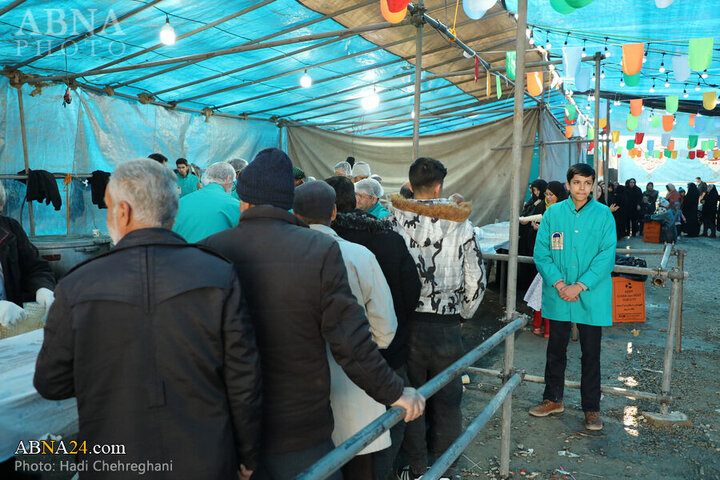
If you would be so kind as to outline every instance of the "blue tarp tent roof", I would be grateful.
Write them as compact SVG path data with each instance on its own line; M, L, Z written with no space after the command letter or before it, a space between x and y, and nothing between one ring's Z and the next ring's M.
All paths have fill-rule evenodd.
M119 95L127 95L198 110L210 107L216 113L316 124L324 128L367 134L404 135L411 133L412 117L415 28L408 24L358 34L354 32L297 42L300 37L383 23L378 0L329 1L297 0L234 1L206 0L197 3L178 0L115 1L107 0L28 0L9 3L0 17L0 60L6 74L14 70L62 82L74 77L79 84ZM509 115L511 111L482 114L481 109L498 110L494 97L486 97L484 76L475 84L472 73L461 77L433 76L453 71L473 69L474 63L457 48L427 25L423 50L427 56L422 87L423 115L442 113L462 114L455 119L423 118L422 134L469 126ZM441 0L426 1L427 12L450 25L456 23L458 37L468 42L487 61L504 61L505 51L514 48L514 19L500 2L482 19L473 21ZM222 51L243 45L246 51L194 61L167 64L168 59ZM159 31L168 19L179 38L173 46L159 44ZM360 99L374 90L382 99L377 111L368 113L360 106ZM311 88L300 88L299 82L306 69L314 81ZM118 23L83 39L83 34L116 19ZM249 44L275 42L273 47L247 49ZM47 51L66 43L67 47L47 56ZM394 118L392 125L379 124L378 119ZM126 71L127 66L156 65ZM530 56L538 61L539 56L531 51ZM511 87L504 85L506 96Z

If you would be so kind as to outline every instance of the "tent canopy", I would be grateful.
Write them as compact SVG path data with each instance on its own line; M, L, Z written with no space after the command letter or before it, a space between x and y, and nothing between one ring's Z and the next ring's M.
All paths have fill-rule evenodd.
M12 82L32 80L21 75L35 76L33 87L55 82L78 84L111 95L127 95L144 103L152 101L214 114L237 115L367 134L402 135L411 134L416 30L408 17L397 26L383 20L379 0L320 1L308 0L219 1L187 2L176 0L115 1L105 0L17 0L0 10L0 62ZM494 78L488 93L483 66L475 83L474 61L427 24L423 35L422 125L431 133L474 125L512 114L506 103L496 104ZM480 21L466 17L462 8L443 0L426 0L426 13L455 29L458 37L475 50L485 65L504 66L506 51L514 49L516 19L498 2ZM166 21L174 28L178 41L170 47L159 42L159 33ZM363 109L360 99L375 92L380 96L380 106L372 112ZM306 72L312 79L312 87L302 88L299 81ZM526 61L540 61L540 55L533 51L528 53ZM511 85L503 81L504 99L511 93ZM445 76L463 70L463 75Z

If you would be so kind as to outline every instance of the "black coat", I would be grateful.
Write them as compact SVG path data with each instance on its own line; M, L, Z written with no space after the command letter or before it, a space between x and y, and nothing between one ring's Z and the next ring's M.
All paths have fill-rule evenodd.
M629 186L629 179L625 186L625 211L627 219L639 219L642 214L638 208L642 203L643 194L641 189L636 185L632 187Z
M53 273L47 261L41 258L36 247L31 243L21 225L12 218L0 215L0 262L2 266L6 299L20 306L27 301L35 301L36 292L40 288L54 289L56 281Z
M704 221L714 221L717 214L718 200L718 193L716 188L713 184L709 189L704 198L702 207L701 216Z
M343 239L365 246L374 254L382 270L391 292L398 325L395 336L388 348L379 351L394 370L405 365L407 353L408 323L409 315L416 310L421 290L421 285L415 264L402 237L393 230L390 222L381 220L359 209L348 212L339 213L331 226Z
M700 231L700 227L698 219L699 191L694 183L688 184L688 189L682 204L682 211L687 223L684 228L686 235L690 237L697 237Z
M383 359L371 337L367 318L351 291L344 262L337 242L326 234L309 229L305 223L281 208L261 205L249 209L242 214L238 226L215 234L200 242L222 253L234 263L256 328L263 374L263 451L270 453L292 452L307 449L331 438L333 419L329 401L330 381L326 343L339 364L352 381L380 403L390 405L402 395L403 383Z
M118 456L89 455L84 459L129 462L173 462L171 472L154 472L147 478L188 479L236 479L240 462L255 469L260 429L260 368L252 324L242 299L239 282L231 264L218 255L186 243L182 238L166 229L140 229L127 234L114 249L74 268L59 282L46 324L42 349L38 355L34 383L39 393L50 400L77 397L80 428L79 439L90 445L123 444L127 454ZM91 472L90 478L127 478L131 475Z

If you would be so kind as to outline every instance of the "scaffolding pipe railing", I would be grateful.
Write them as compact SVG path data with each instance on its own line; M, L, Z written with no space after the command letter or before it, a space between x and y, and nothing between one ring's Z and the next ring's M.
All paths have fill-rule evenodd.
M327 478L349 461L358 453L383 433L403 419L406 411L400 407L392 407L361 430L333 450L298 476L295 480L322 480ZM515 320L509 323L481 344L476 347L426 383L417 390L425 399L429 398L485 355L491 351L506 339L525 326L528 320L527 316L519 316Z
M445 452L436 460L432 466L421 478L431 480L438 480L451 465L462 453L470 444L481 430L500 408L507 399L511 398L513 392L520 384L524 377L524 373L514 373L467 428Z
M606 394L644 400L648 400L660 403L671 403L674 399L668 395L658 394L628 389L626 388L601 385L601 392ZM502 379L506 376L499 370L475 367L468 367L467 372L479 374L487 376L497 377ZM541 384L545 383L544 377L535 375L525 374L522 381ZM564 384L566 388L581 389L581 382L566 380Z

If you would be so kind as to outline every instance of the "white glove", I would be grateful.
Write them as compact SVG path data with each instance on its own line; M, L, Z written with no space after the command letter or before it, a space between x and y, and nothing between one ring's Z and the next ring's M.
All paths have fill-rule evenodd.
M0 325L7 328L12 328L20 321L26 318L26 313L23 308L20 307L13 302L2 300L0 303Z
M54 292L46 288L39 288L36 293L36 302L41 305L45 308L46 315L51 305L54 301Z

